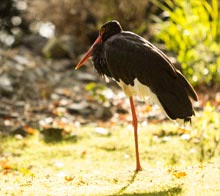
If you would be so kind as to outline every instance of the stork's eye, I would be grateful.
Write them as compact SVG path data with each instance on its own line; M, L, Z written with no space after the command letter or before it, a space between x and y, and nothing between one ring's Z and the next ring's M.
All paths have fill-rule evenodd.
M100 36L101 36L105 33L106 29L107 28L102 27L100 31Z

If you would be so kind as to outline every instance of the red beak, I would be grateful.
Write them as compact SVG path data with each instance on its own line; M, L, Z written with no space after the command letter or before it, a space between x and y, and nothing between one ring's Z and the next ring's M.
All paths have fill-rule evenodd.
M93 44L89 49L85 55L76 66L75 69L79 69L84 63L85 65L85 63L91 55L92 51L94 46L102 41L102 37L99 35Z

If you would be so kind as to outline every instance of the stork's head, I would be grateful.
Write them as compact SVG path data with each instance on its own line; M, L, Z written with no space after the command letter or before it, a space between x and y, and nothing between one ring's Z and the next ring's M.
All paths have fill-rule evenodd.
M115 20L108 22L102 25L101 29L100 30L99 36L101 36L103 42L104 41L106 40L113 35L120 33L122 30L122 28L119 22Z
M122 30L122 28L119 22L115 20L111 21L110 21L102 25L99 32L99 35L95 41L89 49L85 55L76 66L75 69L77 69L81 67L88 59L91 55L93 49L95 45L100 44L98 43L104 42L110 37L121 32Z

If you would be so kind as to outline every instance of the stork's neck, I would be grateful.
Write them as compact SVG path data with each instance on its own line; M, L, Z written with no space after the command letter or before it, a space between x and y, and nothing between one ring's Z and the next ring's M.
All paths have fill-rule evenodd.
M104 54L104 43L100 43L96 45L95 45L92 52L92 60L95 68L100 75L104 76L104 75L108 77L111 77L111 74L108 68L107 62Z

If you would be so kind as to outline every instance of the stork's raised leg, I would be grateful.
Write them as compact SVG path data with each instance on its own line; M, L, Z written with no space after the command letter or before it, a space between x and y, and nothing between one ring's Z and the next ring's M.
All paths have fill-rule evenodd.
M135 146L136 160L136 172L141 171L142 169L140 162L139 155L138 140L138 126L137 117L135 109L134 102L132 96L130 96L129 99L131 108L132 116L134 131Z

